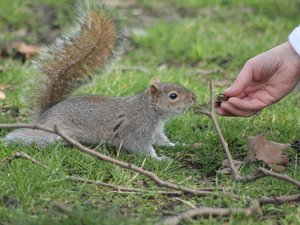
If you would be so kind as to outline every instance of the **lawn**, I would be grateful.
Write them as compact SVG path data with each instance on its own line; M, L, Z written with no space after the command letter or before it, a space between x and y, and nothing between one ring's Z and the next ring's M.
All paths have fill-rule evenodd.
M154 224L163 218L194 207L246 207L247 203L244 197L272 196L296 193L296 187L270 177L246 184L232 181L229 175L216 173L226 158L211 121L206 117L188 112L169 121L166 126L166 133L174 143L185 143L172 148L156 148L159 155L165 155L173 160L167 161L157 161L147 157L144 164L145 157L124 152L118 153L118 149L108 146L101 146L98 151L115 158L140 166L155 173L162 179L193 188L223 188L228 192L232 191L241 197L238 201L225 194L220 197L202 197L183 194L179 196L167 196L158 193L159 188L148 178L106 162L100 161L71 147L65 147L58 143L41 150L35 147L4 146L0 141L0 224ZM81 88L75 94L86 93L104 95L122 96L133 95L144 90L154 76L165 82L180 83L195 93L199 104L207 104L209 100L208 80L215 80L215 92L220 93L232 83L241 68L248 59L287 40L289 34L300 22L300 6L297 0L284 1L280 0L185 0L134 0L122 1L114 0L108 2L121 11L125 18L125 25L128 29L129 41L124 54L105 71L88 85ZM13 43L17 41L32 45L50 44L59 33L70 30L74 17L73 8L74 2L70 0L57 1L53 0L28 1L16 0L0 0L0 88L5 94L6 98L0 101L0 123L23 123L30 122L31 107L28 91L36 74L30 62L14 50L8 51ZM264 109L260 115L250 118L229 118L217 117L220 127L232 153L234 159L243 160L247 154L247 137L262 134L271 140L283 143L289 143L300 139L300 93L295 91L274 106ZM255 215L247 216L240 214L227 217L198 217L182 221L182 224L300 224L300 209L298 204L270 205L263 206L263 216ZM143 190L143 193L118 192L111 189L84 182L69 181L65 178L70 175ZM300 181L298 153L290 148L287 152L290 163L284 173ZM48 167L48 169L24 159L5 160L17 151L25 152ZM241 174L251 173L257 166L269 167L261 162L243 164ZM8 129L0 129L0 138L9 133Z

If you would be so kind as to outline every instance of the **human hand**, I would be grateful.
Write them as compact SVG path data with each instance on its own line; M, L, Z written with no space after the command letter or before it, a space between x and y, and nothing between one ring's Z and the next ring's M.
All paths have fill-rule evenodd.
M224 95L228 97L228 101L223 102L217 110L217 114L224 116L241 116L246 117L254 115L258 111L277 102L287 95L296 85L300 79L300 58L293 49L289 42L286 42L247 61L234 83L229 88L225 90Z

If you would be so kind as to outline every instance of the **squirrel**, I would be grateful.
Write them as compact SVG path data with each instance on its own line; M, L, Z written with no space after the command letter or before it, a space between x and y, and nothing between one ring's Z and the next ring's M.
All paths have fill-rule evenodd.
M175 146L167 137L164 132L164 123L169 119L187 110L195 101L194 94L181 85L169 83L162 83L156 78L146 90L139 94L131 97L94 96L94 95L68 97L72 91L90 80L95 72L100 68L105 67L115 54L121 50L125 35L122 29L120 16L97 1L90 0L78 3L78 18L76 30L64 36L48 47L42 52L40 57L35 62L41 79L34 85L38 88L33 100L37 104L36 123L51 127L57 125L61 131L81 143L97 145L103 142L116 146L120 146L127 151L141 153L152 157L158 160L165 158L157 156L153 145L164 146ZM6 135L3 140L5 144L18 143L22 145L29 145L33 143L42 148L62 138L60 136L39 130L25 129L18 129Z

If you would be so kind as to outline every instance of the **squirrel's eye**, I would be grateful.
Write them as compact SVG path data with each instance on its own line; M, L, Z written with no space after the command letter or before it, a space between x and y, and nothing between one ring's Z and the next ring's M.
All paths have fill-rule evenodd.
M173 92L169 94L169 98L173 100L177 98L178 94L177 96L177 93Z

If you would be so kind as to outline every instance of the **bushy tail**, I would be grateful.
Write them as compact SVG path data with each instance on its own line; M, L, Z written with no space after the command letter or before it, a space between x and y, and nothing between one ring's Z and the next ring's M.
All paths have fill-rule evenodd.
M55 43L48 47L35 62L42 79L36 86L39 86L35 92L34 100L37 104L38 112L41 113L62 100L75 89L89 80L94 72L100 68L104 67L110 60L121 48L123 40L123 32L121 26L120 16L116 13L104 6L96 0L84 0L77 4L78 11L76 27L73 31L61 38L57 39Z
M33 144L35 144L41 148L45 147L54 142L61 139L58 135L43 131L39 130L27 129L19 129L12 132L7 135L2 139L3 143L7 145L15 143L22 144L20 145L27 146Z

